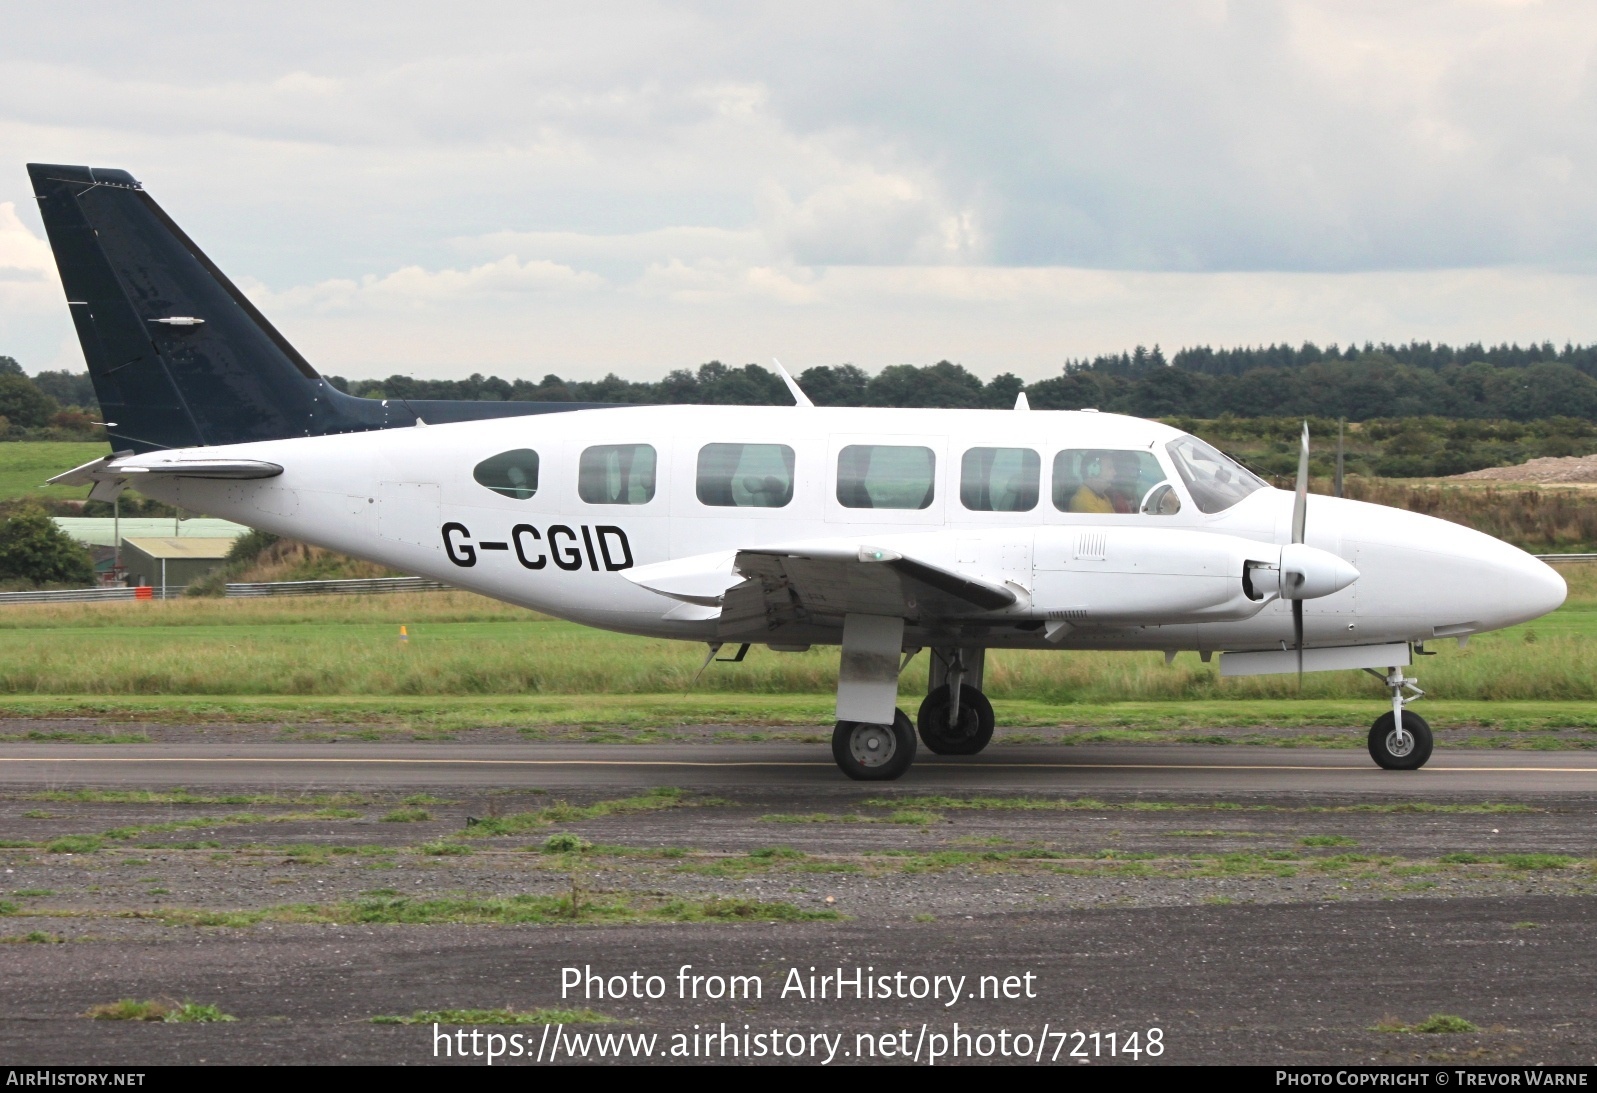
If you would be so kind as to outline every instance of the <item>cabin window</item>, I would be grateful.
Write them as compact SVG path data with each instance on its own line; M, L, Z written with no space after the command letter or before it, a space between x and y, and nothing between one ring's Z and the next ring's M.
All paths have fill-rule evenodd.
M837 499L843 507L861 509L926 509L933 503L935 486L935 452L924 446L848 445L839 452L837 482Z
M697 497L703 505L719 507L753 507L776 508L787 506L793 495L795 452L789 445L716 443L706 445L699 451L696 484Z
M589 447L583 452L579 461L578 492L581 500L590 504L639 505L648 503L654 497L656 478L656 450L649 444L618 444Z
M1166 447L1195 504L1204 513L1217 513L1225 510L1267 484L1259 477L1216 449L1195 437L1187 435L1170 442Z
M530 498L537 492L539 477L539 457L537 452L527 449L516 449L493 456L477 464L473 471L473 477L477 483L501 495L522 500Z
M1148 451L1085 449L1068 449L1058 453L1054 460L1052 493L1055 507L1062 512L1108 514L1129 514L1143 511L1143 503L1153 489L1164 481L1165 475L1156 458Z
M1033 450L1021 448L974 448L965 452L962 460L960 494L961 501L965 508L975 511L1021 512L1033 509L1038 501L1040 478L1040 456Z

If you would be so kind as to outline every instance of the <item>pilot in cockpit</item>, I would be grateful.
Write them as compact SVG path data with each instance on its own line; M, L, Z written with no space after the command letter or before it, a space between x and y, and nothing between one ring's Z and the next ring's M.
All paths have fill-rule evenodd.
M1104 452L1090 452L1083 456L1081 464L1081 484L1069 500L1068 511L1078 513L1096 513L1109 514L1118 511L1111 494L1114 481L1114 473L1109 454Z

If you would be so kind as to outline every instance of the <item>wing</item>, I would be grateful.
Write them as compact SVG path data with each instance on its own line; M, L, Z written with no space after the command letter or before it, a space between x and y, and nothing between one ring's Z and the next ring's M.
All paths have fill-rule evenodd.
M858 543L830 541L755 548L694 557L625 571L626 579L664 596L705 607L719 606L722 632L768 630L793 621L839 626L845 614L887 615L917 622L978 616L1007 608L1018 602L1014 589L888 550Z

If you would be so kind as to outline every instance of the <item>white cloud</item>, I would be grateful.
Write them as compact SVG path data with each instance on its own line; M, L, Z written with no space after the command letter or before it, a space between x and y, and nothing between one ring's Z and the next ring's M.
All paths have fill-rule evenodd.
M1046 374L1063 358L1132 344L1411 337L1597 340L1597 313L1580 305L1597 236L1597 27L1586 0L1526 4L1421 0L1368 6L1321 0L1144 7L1070 2L762 7L629 3L616 6L347 4L256 10L167 0L137 7L88 0L70 12L44 5L10 12L0 47L0 147L6 161L92 162L131 169L193 237L335 370L530 368L646 375L711 357L764 360L774 350L875 365L956 355L976 367ZM0 348L36 368L72 336L21 170L0 171L0 271Z
M53 287L59 283L55 265L48 243L34 233L18 219L15 202L0 202L0 280L48 284Z
M377 315L397 309L442 311L489 308L535 293L589 291L604 284L602 277L545 260L520 261L514 256L509 256L464 270L446 269L428 271L419 266L407 266L383 276L368 275L360 280L335 279L276 292L258 282L246 282L246 290L259 306L320 314L338 311L354 311ZM447 315L438 314L438 321L447 323Z

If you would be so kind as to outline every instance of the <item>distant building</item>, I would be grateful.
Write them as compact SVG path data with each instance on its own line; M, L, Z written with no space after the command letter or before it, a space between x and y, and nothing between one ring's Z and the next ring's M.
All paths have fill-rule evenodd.
M122 561L130 585L146 585L156 588L158 596L179 595L187 585L211 572L222 564L235 542L235 537L179 537L128 537L123 540Z
M216 518L192 518L179 520L169 517L124 517L119 520L107 517L53 517L56 526L76 541L92 546L115 546L117 531L124 537L238 538L251 530L243 525Z

